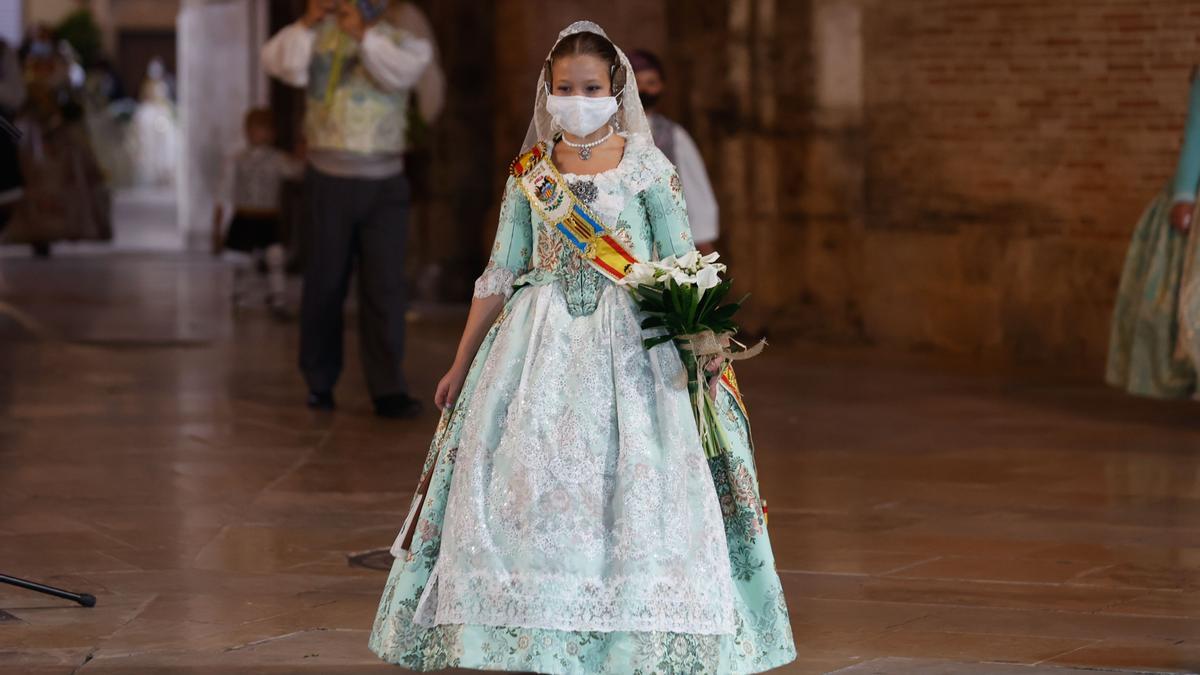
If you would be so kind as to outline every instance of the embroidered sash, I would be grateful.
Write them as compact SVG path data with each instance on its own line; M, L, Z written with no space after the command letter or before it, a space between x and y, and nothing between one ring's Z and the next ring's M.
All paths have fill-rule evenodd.
M510 172L519 182L530 204L546 222L554 224L559 233L601 274L615 282L624 278L631 265L639 260L620 243L591 211L574 195L548 156L545 144L540 143L516 159L510 167Z
M545 142L540 142L516 158L510 165L510 174L517 179L530 205L545 222L554 224L555 228L580 254L593 268L614 282L622 281L633 264L639 261L603 224L599 218L572 192L551 159ZM726 364L721 376L721 385L731 394L748 422L748 414L731 364Z

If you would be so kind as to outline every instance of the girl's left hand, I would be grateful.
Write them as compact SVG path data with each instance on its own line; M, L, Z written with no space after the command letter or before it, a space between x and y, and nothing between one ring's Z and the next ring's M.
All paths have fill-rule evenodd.
M722 357L715 357L706 364L704 370L709 377L708 382L708 391L711 398L715 399L717 394L718 387L725 364L725 359Z

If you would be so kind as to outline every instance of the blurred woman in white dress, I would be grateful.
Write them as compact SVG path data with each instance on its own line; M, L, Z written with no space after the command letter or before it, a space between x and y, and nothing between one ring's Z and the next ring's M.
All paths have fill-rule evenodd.
M133 117L131 139L133 146L131 152L135 165L137 180L140 185L167 187L173 186L176 177L179 142L179 131L165 67L161 60L156 58L149 65L146 79L141 87L140 103Z

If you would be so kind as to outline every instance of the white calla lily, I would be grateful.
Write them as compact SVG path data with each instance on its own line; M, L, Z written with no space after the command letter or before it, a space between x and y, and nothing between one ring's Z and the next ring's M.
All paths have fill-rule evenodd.
M701 293L718 285L721 281L718 270L713 266L709 266L701 269L695 276L696 281Z
M657 271L653 266L643 263L634 263L625 277L621 279L619 283L627 286L632 285L636 286L653 284L656 280L657 275Z
M700 252L693 250L678 258L676 265L681 268L692 271L698 266L701 260Z
M670 272L670 277L675 280L675 282L681 286L692 284L693 286L696 282L695 276L689 274L685 271L680 269L676 269Z

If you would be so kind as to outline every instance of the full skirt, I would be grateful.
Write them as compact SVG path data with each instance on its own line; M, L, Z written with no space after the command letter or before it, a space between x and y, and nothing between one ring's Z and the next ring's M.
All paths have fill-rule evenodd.
M27 123L20 150L21 165L25 186L23 198L17 203L14 215L0 242L8 244L36 244L84 240L110 240L112 236L111 199L102 171L96 161L86 130L81 123L64 123L52 130L44 129L36 123Z
M1173 200L1164 191L1147 208L1136 228L1128 250L1114 309L1105 379L1109 384L1137 395L1159 398L1178 398L1192 395L1196 387L1196 372L1186 344L1181 341L1181 291L1195 271L1189 261L1195 238L1172 227L1169 220Z
M780 666L796 657L787 612L769 544L745 416L733 397L722 390L718 403L733 449L716 459L704 459L688 404L685 374L671 346L644 350L635 306L624 290L608 286L593 314L571 317L561 288L548 285L519 289L484 341L455 408L442 418L421 479L428 487L411 545L394 563L379 608L369 646L384 660L419 671L455 667L559 673L641 672L752 673Z

